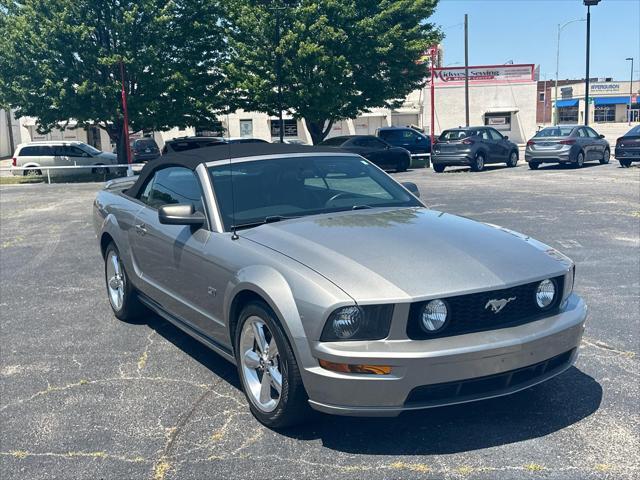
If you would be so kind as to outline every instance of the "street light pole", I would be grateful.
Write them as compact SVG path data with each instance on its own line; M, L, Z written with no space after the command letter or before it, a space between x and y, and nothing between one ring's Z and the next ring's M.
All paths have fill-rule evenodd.
M629 97L628 116L628 124L630 127L631 123L631 110L632 106L633 86L633 69L634 59L633 57L629 57L625 60L631 62L630 81L630 93Z
M470 123L469 100L469 77L468 44L468 14L464 14L464 32L465 54L465 121L467 128Z
M585 90L585 112L584 114L585 126L589 126L589 87L590 81L589 77L590 57L590 6L594 6L598 4L601 0L584 0L584 3L587 7L587 19L586 42L586 67Z
M283 116L282 93L281 63L282 60L279 52L279 48L281 36L280 13L283 7L274 7L276 15L276 69L277 91L277 96L279 115L279 140L281 144L284 143L284 123Z
M554 125L558 125L558 106L557 108L558 95L559 66L560 41L561 31L567 26L572 23L583 21L586 19L574 19L576 20L571 20L562 24L558 24L557 41L556 69L555 76L554 111L553 115L554 117Z

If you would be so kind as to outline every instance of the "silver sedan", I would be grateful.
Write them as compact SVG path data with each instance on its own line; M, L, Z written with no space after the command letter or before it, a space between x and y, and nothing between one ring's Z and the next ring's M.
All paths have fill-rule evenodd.
M586 126L566 125L548 127L539 131L526 143L525 159L531 169L536 169L543 163L550 163L571 164L577 168L581 168L587 161L598 161L602 164L609 163L611 151L609 144L605 139L604 135L600 135L591 128Z
M94 220L105 267L106 292L115 316L125 321L155 312L236 365L252 413L263 423L275 429L308 419L309 408L337 415L394 416L404 411L473 401L513 393L549 379L568 369L576 359L587 313L584 301L573 292L574 264L561 253L529 237L506 229L428 209L420 200L414 184L401 185L361 156L332 150L284 145L232 146L228 149L211 148L187 155L168 155L146 165L135 184L119 181L107 185L95 199Z

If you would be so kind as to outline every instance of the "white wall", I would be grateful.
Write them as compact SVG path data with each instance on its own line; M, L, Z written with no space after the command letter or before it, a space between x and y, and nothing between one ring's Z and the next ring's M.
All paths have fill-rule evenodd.
M469 101L470 125L485 125L484 115L488 112L507 111L513 108L518 109L517 113L512 114L511 130L505 132L515 143L525 143L536 131L536 82L532 82L504 85L485 85L469 86ZM437 87L435 91L435 133L438 134L446 129L465 125L464 85L453 87ZM430 105L431 101L430 92L426 89L424 99L424 117L425 131L430 132Z
M9 122L7 120L6 110L0 109L0 158L10 157L13 153L11 149L10 134L10 127L13 135L14 148L25 141L25 131L21 126L21 122L12 115Z

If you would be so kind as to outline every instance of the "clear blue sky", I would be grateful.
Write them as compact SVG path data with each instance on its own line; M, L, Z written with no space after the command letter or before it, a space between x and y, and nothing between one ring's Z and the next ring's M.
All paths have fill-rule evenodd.
M464 13L469 14L469 65L503 64L512 59L516 63L534 63L540 65L540 80L545 73L548 79L555 78L557 31L557 25L573 19L586 18L586 8L581 0L441 0L436 12L430 20L441 27L446 36L443 42L444 50L444 65L457 63L464 66ZM640 0L602 0L599 5L591 8L591 50L590 77L612 77L616 80L628 80L630 76L630 64L625 58L634 57L634 79L639 79L640 63ZM584 78L585 68L586 22L575 22L563 29L561 33L559 78Z

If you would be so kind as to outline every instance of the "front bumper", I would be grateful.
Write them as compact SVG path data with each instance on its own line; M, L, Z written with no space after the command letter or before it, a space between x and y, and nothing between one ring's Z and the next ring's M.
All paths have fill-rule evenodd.
M303 379L311 407L326 413L357 416L395 416L404 411L461 403L506 395L535 385L563 372L575 362L587 315L587 307L581 298L572 293L565 309L556 315L515 327L422 341L410 340L386 340L371 342L350 342L314 343L311 351L316 358L338 363L384 365L393 366L390 375L345 374L326 370L317 365L302 369ZM440 394L429 396L423 393L435 385ZM470 383L483 384L482 388L468 388ZM442 394L441 386L448 388L449 394ZM452 389L451 384L461 385Z

